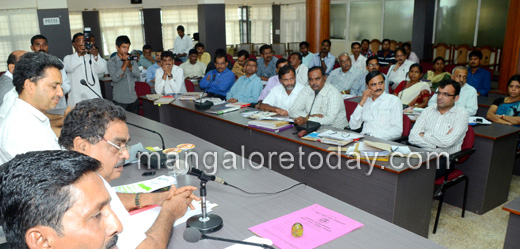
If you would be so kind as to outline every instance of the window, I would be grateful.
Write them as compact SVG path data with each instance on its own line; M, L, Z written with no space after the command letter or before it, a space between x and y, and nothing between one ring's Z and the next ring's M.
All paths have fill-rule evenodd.
M386 0L384 4L385 4L384 15L384 28L383 37L391 40L402 41L402 42L411 41L413 32L412 28L413 22L414 4L414 0Z
M250 10L251 30L251 43L265 43L272 44L272 4L265 4L263 5L255 5L251 6Z
M330 38L333 39L346 39L346 18L347 8L346 4L332 4L330 10Z
M193 38L193 33L198 32L198 10L197 5L186 5L184 6L179 6L163 7L161 10L162 34L163 34L163 46L165 50L173 48L175 39L178 36L177 31L177 25L183 25L185 29L185 34Z
M357 1L355 2L350 2L349 29L349 35L348 37L350 41L360 41L363 39L381 39L382 21L381 19L383 6L382 1Z
M226 44L237 44L241 43L240 38L240 29L239 22L241 15L240 17L240 12L239 5L226 5L225 8L225 12L226 18L225 16L226 30Z
M240 6L239 9L239 14L240 18L239 20L240 38L240 42L243 43L249 43L251 40L251 28L250 11L250 7L248 6Z
M503 46L507 22L508 10L509 4L509 0L481 0L480 16L478 32L477 43L476 45L480 47L483 46L488 46L501 48Z
M474 38L477 12L478 0L439 0L439 5L437 11L436 30L435 37L436 43L457 44L455 45L466 44L470 45L473 44Z
M71 33L72 37L75 34L80 32L83 33L84 26L83 21L82 12L69 12L69 18Z
M30 39L35 35L40 33L37 13L36 9L14 9L10 10L0 10L0 71L7 71L7 59L10 53L15 50L21 50L30 51Z
M128 36L131 42L131 49L141 50L143 45L143 28L141 11L138 9L112 9L108 10L99 10L100 18L100 23L104 50L105 56L109 56L111 53L116 52L115 41L118 36L123 35Z
M281 21L280 40L282 43L295 42L300 42L306 40L306 17L304 13L306 13L306 7L305 3L299 3L295 4L281 5Z

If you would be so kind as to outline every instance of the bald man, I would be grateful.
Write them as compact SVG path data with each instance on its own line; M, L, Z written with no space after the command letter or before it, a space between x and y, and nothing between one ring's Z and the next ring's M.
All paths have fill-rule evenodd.
M26 52L21 50L16 50L11 53L8 57L7 62L8 65L7 70L0 78L0 107L3 103L3 99L6 93L10 90L14 88L13 81L13 74L15 67L15 65L19 60L22 55Z

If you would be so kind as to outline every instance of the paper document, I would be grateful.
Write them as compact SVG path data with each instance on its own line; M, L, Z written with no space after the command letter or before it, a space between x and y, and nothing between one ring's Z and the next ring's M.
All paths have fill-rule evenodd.
M273 245L273 242L269 239L263 238L256 236L252 236L242 241L260 244L263 244L271 246ZM254 246L239 244L235 244L233 245L225 248L228 249L256 249L260 248L258 246Z
M353 133L344 132L338 131L326 130L322 132L320 132L318 136L324 138L328 138L336 140L348 141L355 140L359 140L359 139L364 137L364 136L359 134Z
M138 222L132 224L139 224L139 227L143 229L143 233L147 231L153 224L157 218L161 210L161 206L152 206L154 207L140 209L130 212L132 222ZM186 212L184 216L175 221L173 226L177 226L186 222L189 218L193 216L202 214L200 201L193 200L192 204L196 209L192 210L188 207ZM212 211L218 204L206 201L207 211L208 213Z
M176 178L169 176L164 175L148 180L130 184L113 187L114 191L120 193L149 193L162 188L170 186L177 183Z
M283 249L290 248L315 248L346 234L362 227L363 224L341 214L326 208L317 204L305 208L250 228L251 231L260 236L266 238L271 239L276 247ZM298 222L302 224L304 234L300 237L293 237L291 231L293 224Z
M152 100L156 100L162 97L164 95L160 94L149 94L145 95L147 99Z
M171 97L162 97L154 101L154 105L169 104L175 100L175 98Z
M470 117L469 116L469 120L468 122L470 125L483 124L489 125L492 124L490 121L482 117L474 116Z

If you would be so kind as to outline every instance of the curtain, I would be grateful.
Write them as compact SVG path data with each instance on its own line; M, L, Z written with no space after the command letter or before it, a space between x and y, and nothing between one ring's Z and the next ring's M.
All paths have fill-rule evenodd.
M84 24L83 23L82 12L69 12L69 19L71 32L71 36L75 36L73 35L80 32L83 33Z
M225 8L226 37L226 44L239 44L240 42L240 35L239 22L240 16L239 5L226 5Z
M306 40L306 20L305 15L306 11L306 7L305 3L299 3L295 4L281 5L281 21L280 40L282 43L295 42L300 42Z
M109 56L111 53L116 52L115 41L118 36L123 35L128 36L131 42L130 52L132 50L141 50L143 45L144 40L141 10L139 9L129 8L131 9L113 9L101 10L99 11L100 17L100 25L105 56Z
M263 43L272 44L272 4L263 4L261 5L252 5L250 10L251 30L251 43Z
M177 25L183 25L185 29L185 34L193 38L193 33L198 32L198 12L197 5L185 5L183 6L176 6L162 7L161 10L162 34L163 34L163 46L165 50L172 49L174 45L174 39L178 36L177 31Z
M21 50L30 51L30 39L35 35L40 33L37 13L36 9L14 9L10 10L0 10L0 59L0 71L7 71L7 59L10 53L15 50Z

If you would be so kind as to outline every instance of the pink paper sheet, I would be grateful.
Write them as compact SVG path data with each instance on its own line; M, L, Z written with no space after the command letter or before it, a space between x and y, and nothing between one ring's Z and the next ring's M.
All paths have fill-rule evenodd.
M249 230L262 237L271 239L276 247L283 249L294 248L315 248L359 228L364 226L360 223L343 215L331 210L317 204L315 204L305 208L250 228ZM292 225L297 222L301 223L303 227L303 236L299 237L292 237L291 231Z

